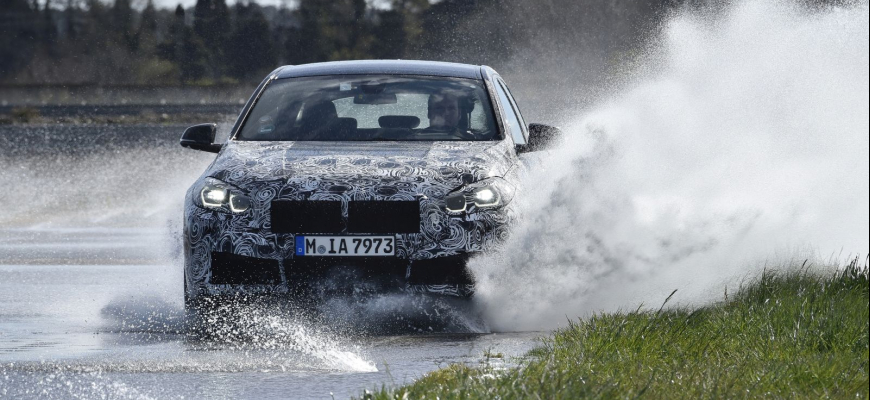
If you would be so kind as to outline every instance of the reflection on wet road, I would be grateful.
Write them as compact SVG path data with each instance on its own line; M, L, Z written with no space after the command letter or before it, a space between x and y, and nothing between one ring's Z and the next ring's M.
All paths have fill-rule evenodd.
M490 334L475 313L452 309L450 302L435 305L394 296L357 301L337 298L325 305L323 317L313 319L271 309L256 309L242 315L240 329L216 340L195 340L187 335L182 307L181 206L187 188L214 158L213 154L182 149L177 141L184 126L0 126L0 187L9 189L0 191L0 357L0 398L135 398L330 398L331 392L339 399L361 394L364 389L408 382L441 366L456 362L480 363L486 350L520 356L537 343L538 333ZM447 322L433 327L433 317ZM228 123L218 132L225 135Z
M340 321L338 326L268 310L253 310L245 315L247 334L243 340L196 340L186 334L181 295L181 270L179 262L148 245L168 233L153 229L122 228L57 229L0 229L0 398L332 398L346 398L383 385L406 383L448 363L511 363L510 356L520 356L534 346L539 333L475 333L487 329L479 320L454 318L448 333L430 332L425 323L414 325L411 315L407 330L378 335L358 328L369 321L377 325L406 311L400 298L386 299L374 305L346 304L332 307L329 321ZM505 354L509 359L485 359L485 351ZM349 321L357 321L352 330L343 325Z

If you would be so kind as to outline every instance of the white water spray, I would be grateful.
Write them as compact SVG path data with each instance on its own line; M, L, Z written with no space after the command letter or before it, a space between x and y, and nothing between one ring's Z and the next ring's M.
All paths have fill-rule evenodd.
M633 309L642 303L657 307L673 289L679 289L678 302L696 304L720 298L723 285L759 271L764 261L786 264L788 257L818 256L840 259L868 252L868 2L810 12L790 3L766 1L737 2L722 13L678 14L665 23L660 46L651 50L646 67L629 79L632 89L567 124L566 142L526 177L525 215L502 253L475 259L471 265L479 284L477 300L492 327L498 330L542 329L563 325L567 319L602 310Z

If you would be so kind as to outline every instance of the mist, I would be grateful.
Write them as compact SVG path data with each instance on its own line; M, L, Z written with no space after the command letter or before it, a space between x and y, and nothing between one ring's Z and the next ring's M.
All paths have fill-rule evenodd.
M763 268L783 268L803 261L836 263L868 253L868 2L810 10L790 2L742 1L721 9L686 9L667 18L638 65L612 84L623 89L588 109L565 112L564 143L527 163L532 164L524 178L524 195L518 197L524 216L501 251L472 260L471 268L478 283L476 302L494 331L550 329L595 312L659 307L672 291L679 290L670 304L696 306L722 299L725 288L760 273Z

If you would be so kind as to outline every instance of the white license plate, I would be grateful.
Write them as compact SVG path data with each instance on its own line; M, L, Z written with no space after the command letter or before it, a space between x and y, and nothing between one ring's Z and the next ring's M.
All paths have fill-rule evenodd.
M295 237L295 256L395 256L395 237L391 236L304 236L300 235Z

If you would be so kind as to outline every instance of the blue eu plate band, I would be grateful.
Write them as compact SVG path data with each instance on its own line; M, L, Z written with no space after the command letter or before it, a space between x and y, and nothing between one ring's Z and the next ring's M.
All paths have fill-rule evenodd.
M304 236L298 235L295 238L295 255L298 256L304 256Z

